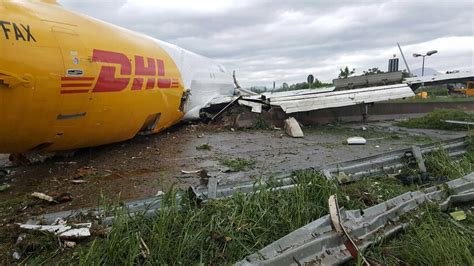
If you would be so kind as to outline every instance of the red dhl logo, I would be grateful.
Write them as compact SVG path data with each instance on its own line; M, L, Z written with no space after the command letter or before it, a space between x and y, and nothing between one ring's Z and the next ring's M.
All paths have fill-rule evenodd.
M96 82L92 92L120 92L127 88L132 80L129 76L132 76L132 67L131 60L124 54L115 52L93 49L92 62L114 64L110 66L102 65ZM144 88L148 90L156 88L164 89L173 88L179 88L180 85L178 79L165 78L166 73L163 60L146 57L146 66L144 56L134 56L135 70L131 91L139 91ZM94 77L61 77L61 94L81 93L85 93L89 92L95 79ZM115 76L117 68L119 66L120 76Z

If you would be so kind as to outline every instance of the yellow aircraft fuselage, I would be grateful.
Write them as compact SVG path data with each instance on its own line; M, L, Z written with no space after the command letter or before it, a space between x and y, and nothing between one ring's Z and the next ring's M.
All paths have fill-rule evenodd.
M52 1L14 1L0 0L0 153L20 153L39 150L44 151L68 150L122 141L132 138L139 132L155 133L178 122L183 115L181 102L185 91L177 66L167 53L151 38L84 16L66 10Z

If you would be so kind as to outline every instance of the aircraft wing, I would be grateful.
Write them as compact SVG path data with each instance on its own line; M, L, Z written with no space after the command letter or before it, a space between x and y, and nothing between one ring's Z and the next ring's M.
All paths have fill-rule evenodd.
M284 112L288 114L330 108L349 106L365 103L371 103L416 96L413 91L407 84L390 85L339 91L334 91L334 88L320 89L313 89L290 91L259 94L260 95L239 96L238 104L251 107L253 112L260 113L263 106L280 107ZM209 104L222 104L236 99L232 97L221 97L212 100Z

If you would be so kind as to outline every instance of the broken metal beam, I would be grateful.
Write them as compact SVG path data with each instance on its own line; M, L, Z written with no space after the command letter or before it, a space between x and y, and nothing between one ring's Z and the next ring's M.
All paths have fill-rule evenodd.
M421 204L430 201L442 202L440 206L446 206L462 198L464 202L474 200L474 172L465 177L445 183L447 188L432 187L422 191L409 192L364 210L340 210L341 228L346 228L351 238L356 243L359 250L363 250L384 238L394 235L404 228L409 227L408 223L400 221L401 216L418 208ZM339 233L332 228L333 220L329 214L304 226L276 241L241 261L236 265L305 265L309 264L328 265L342 264L354 258L347 247L345 235Z

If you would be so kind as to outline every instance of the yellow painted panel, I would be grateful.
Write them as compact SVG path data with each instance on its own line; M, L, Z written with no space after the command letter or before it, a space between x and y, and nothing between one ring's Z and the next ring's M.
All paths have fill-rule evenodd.
M24 26L29 29L30 40L0 38L0 73L9 71L21 77L31 78L31 84L13 89L0 87L0 121L6 121L6 126L0 127L0 152L24 152L45 143L50 143L46 150L65 150L107 144L132 138L136 135L150 115L160 113L160 119L155 130L171 126L180 120L183 114L178 110L184 90L180 74L173 60L153 39L64 10L60 6L28 1L21 1L8 3L9 13L0 13L0 20Z

